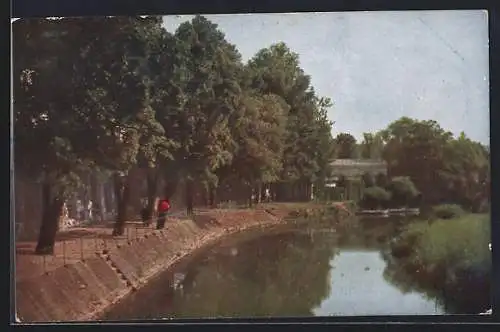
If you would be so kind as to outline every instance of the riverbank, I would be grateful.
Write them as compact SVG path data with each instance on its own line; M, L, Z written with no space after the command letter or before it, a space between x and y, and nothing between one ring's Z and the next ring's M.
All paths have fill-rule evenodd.
M105 310L132 292L143 286L158 273L165 270L194 251L232 234L258 227L265 227L287 223L292 220L334 219L349 214L344 209L338 213L339 207L327 207L323 205L309 203L307 204L266 204L254 209L212 210L201 212L191 219L177 220L168 224L164 230L158 231L150 229L120 242L108 241L105 247L95 251L92 256L72 261L34 275L29 278L25 276L16 280L16 307L19 318L24 322L82 321L95 319ZM95 239L80 239L76 246L86 247L91 246ZM22 266L16 266L16 270L25 271ZM18 260L16 255L17 264L22 264L23 260Z
M439 295L447 300L445 304L450 312L476 314L490 307L491 267L491 253L488 246L491 240L490 223L490 215L482 214L468 214L460 217L445 220L441 219L411 223L391 245L386 257L392 265L396 266L399 273L391 277L399 283L407 284L425 291L432 297Z

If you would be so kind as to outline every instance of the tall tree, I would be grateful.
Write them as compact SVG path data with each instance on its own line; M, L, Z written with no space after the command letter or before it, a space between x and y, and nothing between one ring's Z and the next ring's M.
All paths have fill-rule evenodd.
M175 191L178 178L175 173L174 153L179 147L178 138L175 129L178 123L174 122L174 117L179 106L178 97L179 72L178 67L179 62L176 53L177 45L173 35L166 31L161 25L162 21L152 21L153 25L144 30L148 35L146 40L147 44L146 57L142 58L143 63L142 67L144 76L147 80L148 103L154 112L148 112L149 116L154 116L161 128L152 127L148 132L143 129L139 152L139 166L146 170L146 179L148 191L147 208L149 217L153 216L155 208L154 204L158 194L158 185L163 177L169 180L163 193L166 198L170 198ZM164 134L159 136L159 132Z
M71 111L73 107L73 86L72 74L74 70L72 30L60 21L44 19L20 19L13 24L13 49L16 59L13 70L14 92L14 124L16 169L21 173L40 183L42 187L42 221L36 251L40 254L52 254L59 220L65 200L80 183L80 176L92 162L75 153L73 133L79 126L77 113Z
M158 151L169 147L165 138L163 129L156 120L155 112L152 108L147 73L144 69L148 69L147 59L151 58L150 53L158 42L158 34L161 34L161 18L155 17L142 18L124 17L110 17L106 18L74 19L78 29L76 36L79 46L75 61L76 79L81 88L76 89L75 100L81 119L81 125L74 133L78 153L94 160L98 166L114 171L115 189L118 204L114 235L123 235L126 217L126 212L131 190L128 178L129 171L138 165L138 156L148 165L153 165Z
M284 193L291 193L290 198L295 198L294 192L298 192L300 197L309 196L310 183L316 180L317 174L321 172L320 159L324 160L329 153L330 146L324 143L320 146L325 147L325 151L318 153L318 143L321 139L328 141L332 124L325 120L324 108L332 106L327 99L318 98L310 84L310 77L300 68L298 55L294 53L283 43L278 43L268 48L262 49L247 64L253 73L251 87L264 94L269 93L282 97L289 106L287 117L287 132L283 157L283 168L280 178L282 185L278 187L278 196L285 200Z
M360 156L364 159L373 159L377 160L382 158L383 147L383 143L382 139L379 134L367 133L363 133L363 140L360 147L361 149Z
M335 142L337 149L337 158L342 159L348 159L353 158L355 157L356 149L356 141L355 137L350 134L346 133L340 133L336 136L335 141Z
M212 23L202 16L196 16L192 21L181 24L174 35L178 43L177 50L181 67L179 97L180 107L174 110L180 146L175 155L179 167L182 171L186 186L186 204L188 213L192 213L193 207L194 183L203 183L207 185L217 185L218 179L216 173L217 169L230 163L232 159L231 149L232 145L231 129L228 124L229 119L235 108L236 100L242 91L239 84L242 68L241 57L235 47L226 41L223 33L218 30L217 25Z
M246 186L248 199L252 202L252 192L256 187L259 194L262 184L268 183L278 180L282 167L283 144L286 132L286 115L289 106L278 96L272 94L261 96L254 94L248 94L242 98L241 103L231 120L232 136L235 143L232 162L219 170L220 177L228 179L236 178Z
M452 134L441 128L437 122L430 120L420 121L404 117L388 125L386 129L381 132L381 136L385 141L385 147L383 155L388 164L389 176L409 176L423 196L424 202L430 203L439 202L442 195L437 188L439 177L439 173L443 163L445 148L452 138Z
M445 149L443 160L443 165L439 174L440 178L441 187L450 199L474 211L478 211L482 203L488 200L489 172L489 155L486 149L479 143L472 141L462 132L459 137L449 142Z

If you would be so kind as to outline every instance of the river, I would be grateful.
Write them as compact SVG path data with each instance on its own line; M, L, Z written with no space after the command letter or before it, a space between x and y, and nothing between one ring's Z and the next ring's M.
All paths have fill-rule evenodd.
M103 316L102 320L120 320L178 318L320 316L400 315L433 315L446 313L442 299L430 297L423 292L413 291L390 278L396 273L391 272L382 254L385 245L396 234L398 222L393 220L366 219L353 221L352 225L345 229L336 231L324 228L296 229L282 229L238 236L210 248L162 274L115 306Z

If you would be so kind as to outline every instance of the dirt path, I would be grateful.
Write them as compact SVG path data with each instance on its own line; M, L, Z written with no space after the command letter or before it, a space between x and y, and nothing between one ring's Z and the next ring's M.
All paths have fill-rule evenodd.
M16 241L16 279L21 280L34 277L57 268L66 264L70 264L86 258L93 257L98 253L102 251L141 237L153 231L155 226L146 227L140 222L127 222L124 236L116 237L111 236L113 223L112 222L99 225L73 228L67 231L61 232L57 235L54 250L54 255L41 256L35 254L36 241ZM174 223L180 219L171 216L168 222Z
M57 235L54 250L54 255L41 256L35 254L36 241L16 241L16 280L22 280L35 277L64 265L68 265L96 255L126 243L142 237L154 231L154 224L148 227L144 226L141 222L128 222L124 236L116 237L111 236L113 223L109 222L104 224L74 228L67 231L61 232ZM233 227L246 222L246 213L239 214L238 211L248 211L248 209L225 209L201 210L195 211L194 222L203 228L215 225L225 227ZM320 205L312 203L269 203L258 205L252 210L269 212L274 217L280 219L285 217L295 210L303 208L310 208ZM186 218L184 211L173 212L165 226L167 233L170 224ZM174 233L166 236L176 237Z

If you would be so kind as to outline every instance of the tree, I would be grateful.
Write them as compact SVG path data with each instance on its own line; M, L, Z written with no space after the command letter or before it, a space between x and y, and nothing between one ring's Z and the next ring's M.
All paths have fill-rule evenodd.
M465 207L474 211L478 211L483 201L488 200L489 170L489 154L485 147L478 143L471 140L462 132L457 139L454 139L446 146L443 158L443 165L439 174L440 186L449 198Z
M419 192L409 177L393 177L387 186L387 189L391 194L393 204L397 207L406 206L404 207L411 205L418 196Z
M337 135L335 139L335 143L337 147L337 158L342 159L349 159L354 157L355 156L356 144L356 139L351 134L345 133L341 133Z
M271 93L281 97L289 106L287 117L287 134L284 142L285 146L283 153L283 167L280 177L279 185L275 187L278 200L310 197L311 183L321 178L325 179L327 173L326 169L332 158L331 122L326 119L326 109L332 106L331 101L327 98L319 98L310 84L310 77L300 68L298 55L294 53L283 43L278 43L259 51L248 63L251 74L250 81L251 87L263 94Z
M177 56L177 45L173 35L164 30L161 25L155 24L149 30L147 56L144 60L145 76L148 81L149 104L154 112L155 119L162 128L155 131L143 132L139 153L139 166L147 170L147 185L148 191L147 208L149 218L153 215L155 208L154 204L158 193L158 185L162 177L168 180L164 189L163 196L169 200L174 193L179 179L177 165L174 159L174 153L180 148L177 133L179 123L173 121L175 115L179 110L180 103L178 99L179 95L180 71L178 67L180 62ZM164 132L160 138L156 133ZM153 144L143 144L144 140Z
M80 126L78 113L71 111L72 107L73 84L72 80L73 62L72 34L69 26L64 26L58 21L43 19L20 19L13 24L13 50L16 57L13 70L14 98L14 123L16 170L28 176L42 185L42 203L43 207L41 225L36 251L39 254L52 254L59 221L65 199L80 183L80 175L87 170L92 161L83 157L74 152L74 131ZM68 55L60 58L61 54Z
M126 212L131 190L128 178L129 171L138 166L138 161L150 166L155 164L158 153L167 153L171 143L166 139L162 126L157 122L155 112L151 105L151 97L148 74L144 69L148 67L145 63L150 57L151 50L158 46L161 34L161 18L157 17L140 18L120 17L76 19L74 23L78 26L77 34L73 37L78 39L79 46L75 61L76 74L75 80L86 89L76 89L74 100L82 119L82 124L74 133L77 153L95 161L96 165L114 171L115 191L117 199L117 214L113 235L120 235L124 233L125 222L127 217Z
M382 139L380 135L369 133L363 133L363 140L360 146L360 154L361 158L366 159L381 159L382 155L383 147L383 143Z
M177 100L181 103L179 107L173 110L173 120L177 126L176 135L179 139L179 149L174 153L178 169L182 170L186 185L186 202L188 213L192 214L193 208L194 182L203 183L210 186L216 186L218 182L216 171L220 168L230 163L232 159L231 149L233 142L228 122L231 115L235 110L236 101L241 92L239 81L242 69L241 57L236 48L225 40L224 34L217 29L217 25L200 16L196 16L192 21L181 24L175 34L181 72Z
M480 144L469 139L462 133L456 138L449 132L440 127L438 123L432 120L420 121L404 117L392 123L384 130L379 133L385 142L383 155L388 164L390 176L409 176L422 194L423 199L428 205L444 203L457 203L473 210L479 210L489 200L487 191L489 172L489 154L486 148Z
M388 172L391 177L398 176L409 176L416 186L422 193L425 202L429 204L435 202L439 202L441 194L436 188L437 180L439 177L439 171L442 165L445 148L448 143L452 138L452 134L441 128L437 122L430 120L420 121L404 117L392 123L384 130L379 134L385 142L385 147L383 153L383 157L386 161L388 165Z
M391 193L383 188L377 186L373 186L366 189L364 192L361 202L361 206L365 208L372 209L377 209L382 207L386 207L391 198Z
M248 189L248 196L250 199L254 186L259 185L258 193L263 183L268 183L278 180L282 167L283 142L286 132L286 115L289 106L278 96L269 94L261 97L255 94L243 97L241 103L231 120L232 136L236 143L233 152L234 157L231 163L224 168L220 168L220 178L236 177L245 183Z

